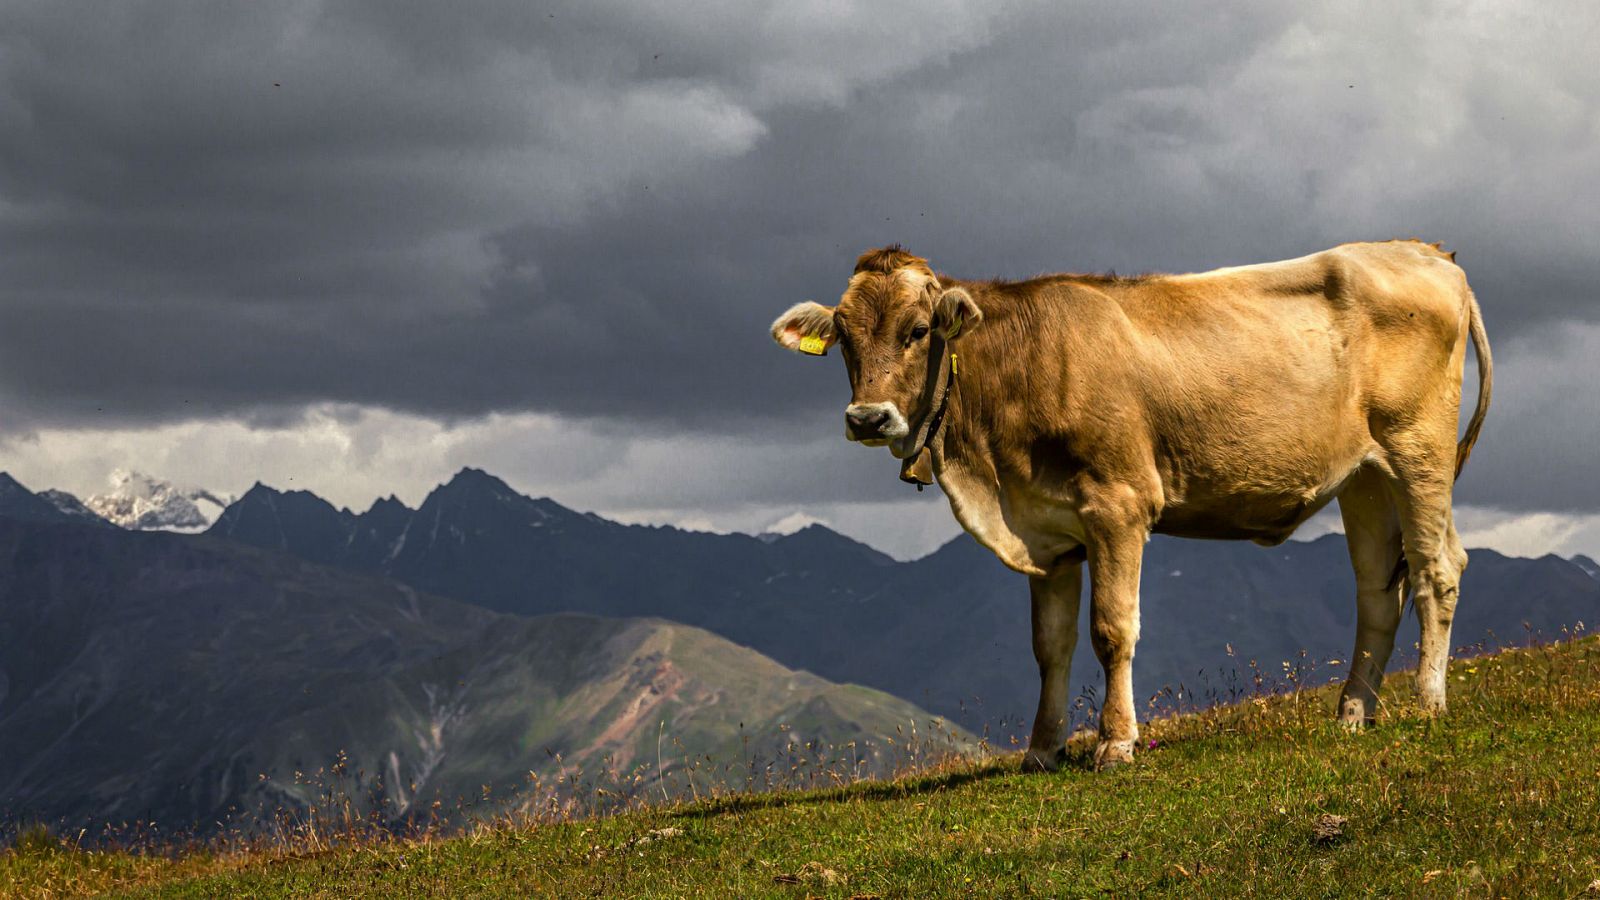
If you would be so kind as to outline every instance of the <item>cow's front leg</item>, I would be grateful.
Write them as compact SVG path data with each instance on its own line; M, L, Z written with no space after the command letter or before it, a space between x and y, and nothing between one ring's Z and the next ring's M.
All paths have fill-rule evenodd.
M1034 653L1039 669L1041 685L1039 701L1028 749L1023 761L1024 771L1055 771L1064 759L1071 663L1077 638L1083 566L1075 563L1059 569L1046 576L1033 576L1029 578L1032 609L1032 636Z
M1101 713L1100 737L1095 756L1096 767L1101 768L1132 761L1138 734L1132 683L1132 661L1140 627L1139 602L1139 582L1143 548L1147 531L1143 528L1123 525L1092 535L1087 547L1091 582L1091 637L1094 650L1105 671L1105 698Z

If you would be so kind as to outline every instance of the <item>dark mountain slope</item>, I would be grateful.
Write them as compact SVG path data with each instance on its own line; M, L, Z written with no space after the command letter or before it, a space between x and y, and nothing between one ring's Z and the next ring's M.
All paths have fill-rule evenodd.
M305 559L317 562L334 562L349 559L351 538L356 517L345 510L338 509L313 493L306 491L280 492L257 482L237 501L230 505L207 532L258 546L286 550Z
M82 823L143 819L206 828L236 811L295 809L313 800L317 788L296 782L295 772L314 773L343 753L360 783L343 785L359 800L372 795L392 816L408 813L420 800L510 796L532 774L552 775L558 762L597 769L603 758L624 771L648 760L664 732L670 769L675 753L738 763L755 755L771 759L797 737L837 744L858 739L883 748L898 727L928 715L884 694L796 672L714 635L676 623L566 615L519 618L420 593L405 585L213 538L0 519L0 822L34 818ZM880 769L893 761L865 747L864 758Z
M1586 573L1595 578L1600 579L1600 563L1587 556L1582 554L1578 554L1571 558L1571 562Z

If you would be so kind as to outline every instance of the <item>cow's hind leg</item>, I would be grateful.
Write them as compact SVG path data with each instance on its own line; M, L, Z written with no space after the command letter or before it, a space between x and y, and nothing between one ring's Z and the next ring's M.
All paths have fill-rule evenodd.
M1102 709L1099 742L1094 755L1097 770L1132 761L1139 734L1132 688L1132 661L1140 629L1139 582L1144 540L1147 532L1141 527L1128 526L1091 535L1088 554L1091 582L1091 642L1105 673L1106 691Z
M1039 701L1028 749L1023 761L1024 771L1055 771L1065 756L1066 723L1071 665L1077 638L1083 566L1074 564L1048 576L1030 577L1032 609L1033 648L1040 674L1041 685Z
M1379 471L1365 466L1343 487L1338 500L1355 577L1357 610L1356 636L1348 678L1340 696L1339 715L1342 722L1353 728L1373 723L1379 694L1402 614L1405 578L1394 579L1403 547L1399 519L1387 484Z
M1417 688L1424 709L1435 714L1446 710L1446 672L1451 646L1450 634L1459 593L1459 580L1468 560L1454 527L1451 501L1454 476L1454 416L1448 432L1442 430L1426 438L1413 437L1391 448L1390 461L1395 476L1393 484L1412 592L1420 626L1420 653Z

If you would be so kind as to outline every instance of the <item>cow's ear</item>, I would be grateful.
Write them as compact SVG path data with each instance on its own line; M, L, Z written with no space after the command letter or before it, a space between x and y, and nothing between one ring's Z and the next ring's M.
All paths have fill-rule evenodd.
M807 301L795 305L778 317L771 326L772 338L782 346L795 352L821 356L836 342L834 322L834 309L811 301Z
M982 320L982 313L969 293L960 287L952 287L942 291L934 305L934 325L947 340L951 340L962 334L975 328Z

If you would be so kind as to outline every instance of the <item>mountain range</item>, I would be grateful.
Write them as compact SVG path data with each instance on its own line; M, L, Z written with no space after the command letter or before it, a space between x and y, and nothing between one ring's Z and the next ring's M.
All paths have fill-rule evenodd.
M874 686L975 729L1010 730L1032 713L1038 684L1030 646L1027 583L965 535L915 562L900 562L817 524L785 536L720 535L618 523L518 493L489 473L468 467L432 492L416 510L388 497L358 515L304 491L282 492L257 483L224 512L208 534L290 552L302 558L387 576L425 591L522 616L574 611L612 616L654 616L702 627L789 665L833 680ZM1342 535L1330 536L1265 548L1242 542L1205 542L1156 537L1147 545L1141 594L1143 629L1135 671L1136 689L1148 697L1167 690L1192 702L1254 678L1251 661L1273 681L1283 676L1283 663L1344 657L1354 637L1354 584ZM1579 563L1552 556L1525 560L1474 549L1453 636L1459 646L1494 646L1600 619L1600 582ZM1074 684L1092 694L1101 680L1092 655L1085 648L1074 662ZM1397 665L1416 640L1415 620L1409 616L1398 643ZM1329 663L1316 676L1325 679L1342 671Z
M518 493L492 474L465 468L413 509L391 496L356 514L308 493L256 485L227 507L202 536L121 530L57 495L35 494L0 473L0 816L200 823L313 801L314 789L296 779L343 753L371 802L392 815L414 815L422 799L506 793L534 778L562 777L566 766L648 768L662 739L666 762L704 757L755 767L807 742L865 747L869 771L889 768L896 729L938 713L1000 745L1027 728L1038 686L1030 649L1027 583L964 535L916 562L901 562L817 524L786 535L722 535L620 523ZM1342 658L1353 638L1353 583L1341 536L1274 546L1154 538L1146 548L1136 689L1157 708L1202 704L1290 674L1316 682L1341 675L1340 662L1305 672L1306 661ZM1453 634L1458 645L1489 647L1562 632L1600 616L1600 577L1587 559L1522 559L1474 549ZM1073 675L1087 720L1100 680L1092 655L1081 645ZM1399 646L1416 640L1410 616Z

